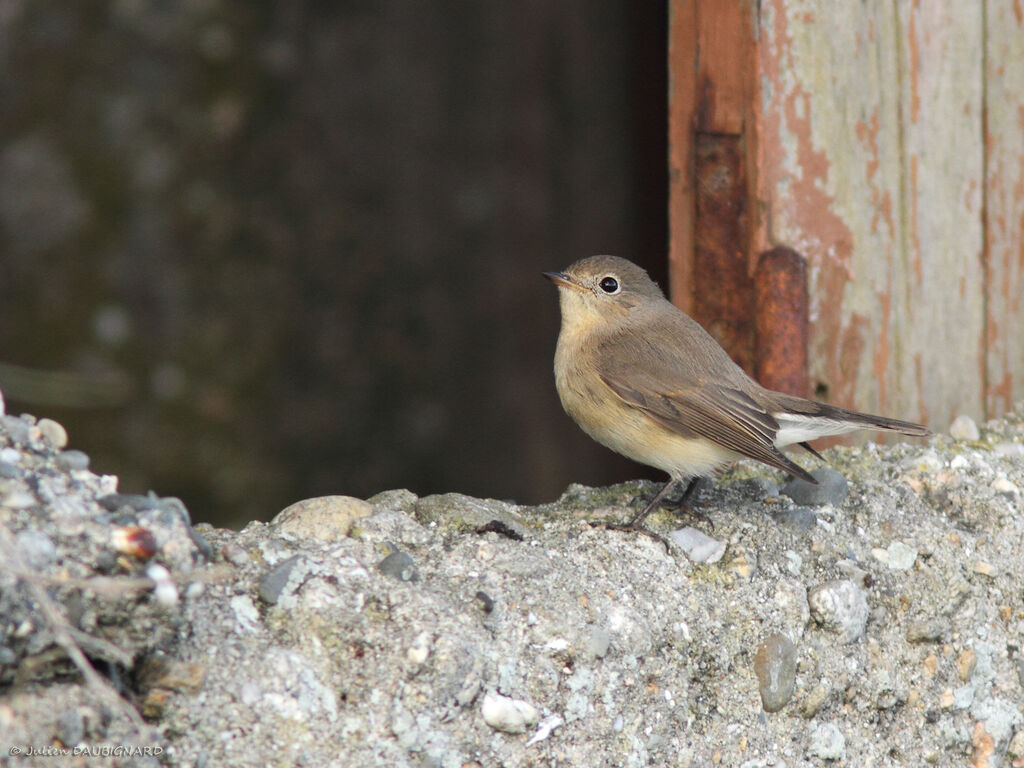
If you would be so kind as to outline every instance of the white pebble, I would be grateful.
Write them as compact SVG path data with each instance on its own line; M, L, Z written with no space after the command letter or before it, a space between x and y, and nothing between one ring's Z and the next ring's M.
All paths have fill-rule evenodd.
M977 425L971 417L965 414L961 414L956 417L950 426L949 431L950 435L954 438L960 440L976 441L980 439L980 433Z
M41 418L37 425L44 440L52 447L58 449L62 449L66 447L68 443L68 435L65 428L58 422L48 418Z
M692 562L712 564L718 562L724 554L726 549L726 543L710 537L699 530L692 527L687 527L669 532L668 538L683 550L685 554Z
M1012 497L1020 494L1019 487L1006 478L1005 475L1000 474L991 484L992 491Z
M514 699L495 693L486 693L482 705L482 715L485 722L493 728L508 733L522 733L539 721L539 711L533 706L525 701Z
M409 661L416 665L420 665L428 658L430 651L430 638L428 632L421 632L414 640L412 645L407 649L407 657Z
M888 558L888 565L891 569L898 570L908 570L913 566L918 554L917 550L900 541L893 541L889 546L887 550Z
M530 746L535 743L545 740L554 730L564 724L564 720L558 714L552 714L542 720L536 732L527 742L525 746Z
M179 597L177 588L173 581L169 572L165 567L154 562L147 567L146 574L154 583L153 595L157 603L165 607L172 607L178 603Z
M830 723L824 723L817 726L811 734L808 752L813 756L826 760L845 760L845 737L838 727Z
M857 640L864 634L868 616L868 606L865 592L853 582L849 580L837 580L816 587L809 592L808 599L811 613L817 623L838 634L843 642L849 643Z

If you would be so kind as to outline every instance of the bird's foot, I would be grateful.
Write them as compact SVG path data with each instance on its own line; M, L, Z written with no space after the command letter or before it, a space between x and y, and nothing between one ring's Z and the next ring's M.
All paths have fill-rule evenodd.
M680 505L670 508L674 515L685 518L690 518L697 522L705 524L709 530L714 531L715 527L713 520L706 514L681 503Z

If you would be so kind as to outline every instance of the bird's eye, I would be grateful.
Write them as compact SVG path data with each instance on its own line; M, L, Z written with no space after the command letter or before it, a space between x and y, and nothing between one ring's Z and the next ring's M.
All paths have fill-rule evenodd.
M600 281L599 285L603 291L609 294L613 294L618 292L620 288L618 281L613 276L606 276Z

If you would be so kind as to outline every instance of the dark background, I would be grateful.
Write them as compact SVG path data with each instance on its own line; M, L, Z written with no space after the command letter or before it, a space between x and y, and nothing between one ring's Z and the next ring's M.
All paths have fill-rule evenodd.
M304 497L334 492L365 497L398 486L423 494L452 490L531 503L554 499L570 481L598 484L652 474L590 442L560 410L551 371L558 321L556 291L538 275L594 253L617 253L643 264L664 284L667 237L666 3L647 0L535 0L346 2L29 0L6 6L0 25L0 382L10 413L29 412L61 421L97 472L118 474L122 491L181 496L196 519L238 526Z

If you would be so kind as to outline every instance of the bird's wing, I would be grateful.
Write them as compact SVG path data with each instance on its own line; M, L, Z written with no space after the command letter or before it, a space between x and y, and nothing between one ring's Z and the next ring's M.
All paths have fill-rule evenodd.
M685 437L702 437L737 453L763 462L809 482L815 482L809 474L773 446L779 423L750 393L758 386L744 375L710 337L698 339L704 354L708 354L707 340L713 344L714 381L709 381L670 353L654 348L644 339L638 339L634 334L627 349L621 339L608 339L597 355L597 372L604 383L629 406L639 409L658 424ZM724 360L732 367L720 368Z

